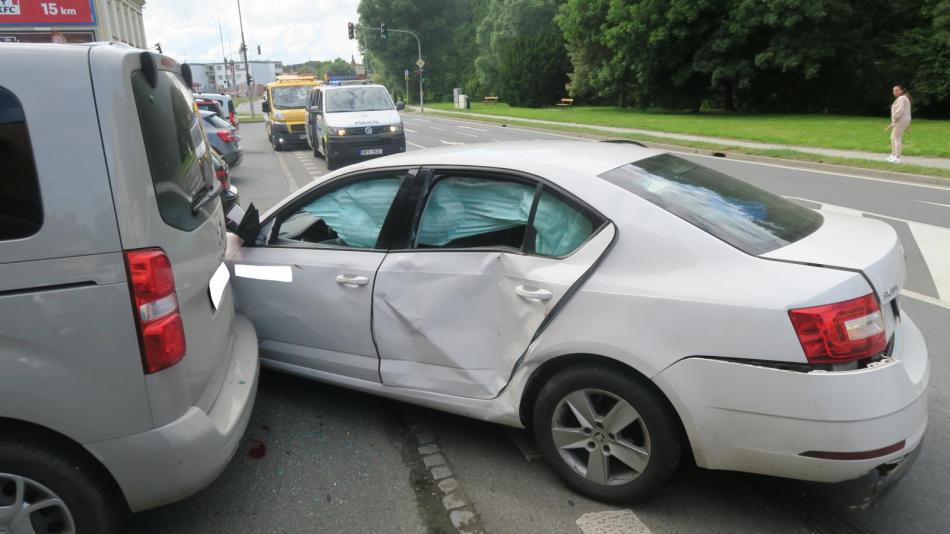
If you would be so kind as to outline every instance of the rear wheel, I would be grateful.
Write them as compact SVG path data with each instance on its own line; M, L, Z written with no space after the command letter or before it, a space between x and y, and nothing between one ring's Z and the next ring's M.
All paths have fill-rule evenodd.
M21 442L0 440L0 532L15 534L36 534L43 533L80 534L90 532L112 534L119 533L124 511L117 498L94 466L83 458L46 447Z
M677 470L682 453L682 441L676 417L668 403L643 383L618 371L600 367L576 367L562 371L550 379L541 390L535 405L533 423L535 436L547 460L566 483L581 494L598 500L615 503L627 503L652 496L664 486Z

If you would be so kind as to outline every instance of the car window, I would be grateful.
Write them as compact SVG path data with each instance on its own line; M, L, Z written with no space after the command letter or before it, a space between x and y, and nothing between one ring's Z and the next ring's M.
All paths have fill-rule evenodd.
M197 228L207 217L213 203L195 213L191 210L192 198L204 193L205 189L211 185L214 175L203 130L190 92L175 73L159 70L155 89L150 85L143 71L136 71L132 77L132 86L151 176L160 213L164 221L172 227L187 231Z
M480 177L447 177L437 181L428 196L416 237L415 248L452 248L497 247L518 249L522 248L536 188L520 183Z
M216 115L209 115L204 117L205 122L206 121L216 128L221 129L225 129L229 130L232 128L229 122L221 118Z
M600 177L643 198L745 252L754 255L763 254L794 242L814 232L823 222L822 216L818 213L722 173L669 154L663 154L632 163L604 173Z
M343 112L368 111L393 110L394 106L388 92L383 87L354 87L329 90L326 96L326 113Z
M275 87L271 89L272 97L272 104L275 109L284 109L305 108L307 104L308 94L311 88L310 86L288 86L284 87Z
M0 86L0 240L8 240L26 238L38 232L43 222L43 213L38 178L29 135L23 111L19 101L14 94Z
M377 177L347 184L319 195L297 209L288 217L281 221L277 234L277 244L308 244L321 246L369 249L376 247L380 232L402 182L406 179L405 173L393 176Z
M535 235L533 246L535 253L550 256L566 256L578 248L593 232L595 225L591 218L584 212L569 205L546 189L541 194L532 223Z
M220 117L222 113L221 108L219 104L215 102L198 102L198 109L213 112Z

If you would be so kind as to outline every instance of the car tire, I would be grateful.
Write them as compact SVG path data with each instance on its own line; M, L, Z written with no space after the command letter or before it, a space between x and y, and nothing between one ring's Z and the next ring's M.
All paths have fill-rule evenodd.
M664 487L677 470L682 456L683 441L678 420L670 404L646 382L611 367L570 367L554 375L542 388L536 400L533 413L533 429L535 437L547 461L562 479L578 493L603 502L625 504L651 497ZM594 421L582 421L583 414Z
M42 521L45 526L36 532L60 532L53 523L60 522L63 531L90 532L105 534L119 534L128 509L96 466L82 456L51 445L35 445L35 439L19 441L9 438L0 438L0 507L14 504L22 499L39 501L58 497L62 505L55 504L28 516L30 521ZM68 527L70 519L73 523L71 531Z

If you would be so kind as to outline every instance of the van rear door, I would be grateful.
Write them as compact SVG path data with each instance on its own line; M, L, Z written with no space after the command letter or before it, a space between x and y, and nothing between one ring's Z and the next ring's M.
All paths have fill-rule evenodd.
M228 287L215 306L208 287L215 274L224 272L225 231L221 202L215 200L193 211L194 200L204 195L215 181L208 142L191 91L182 79L179 65L168 58L146 52L132 54L112 47L98 47L92 51L91 63L101 127L115 195L115 204L122 245L125 251L159 247L171 262L179 310L185 331L186 353L181 362L148 376L154 423L160 425L175 419L192 405L208 411L220 391L229 363L233 339L234 308Z

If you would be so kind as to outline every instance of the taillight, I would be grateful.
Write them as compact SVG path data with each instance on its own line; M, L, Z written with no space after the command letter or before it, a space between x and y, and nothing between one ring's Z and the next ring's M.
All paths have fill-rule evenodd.
M229 120L233 127L238 127L238 123L236 114L232 111L229 116Z
M217 177L221 185L223 190L226 191L230 188L230 183L229 176L226 171L222 170L217 171Z
M161 249L143 249L125 252L125 256L142 354L143 366L146 374L150 374L174 365L184 357L186 350L185 334L179 310L173 273L169 259Z
M224 142L229 143L237 141L236 136L232 131L224 130L218 130L217 133L218 137Z
M883 352L887 345L884 320L877 300L872 293L858 298L832 304L790 310L789 315L808 361L814 364L832 364L862 359Z

